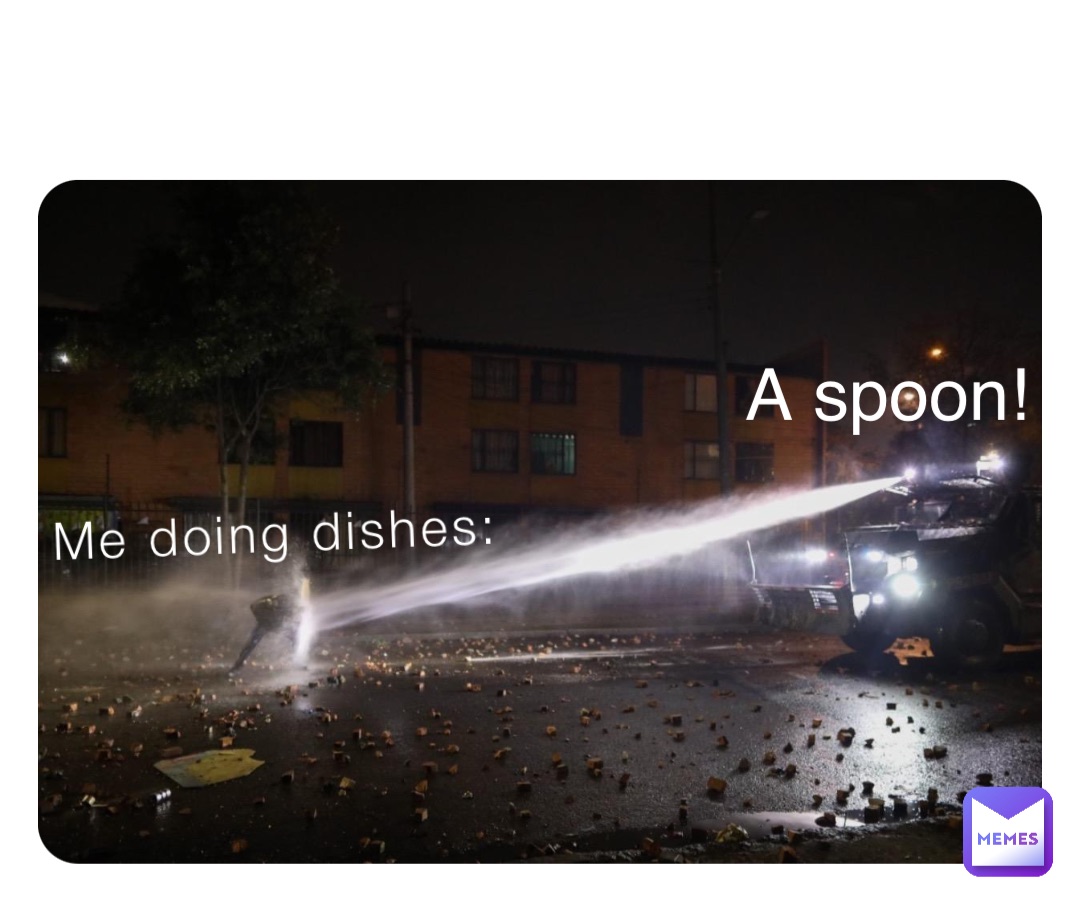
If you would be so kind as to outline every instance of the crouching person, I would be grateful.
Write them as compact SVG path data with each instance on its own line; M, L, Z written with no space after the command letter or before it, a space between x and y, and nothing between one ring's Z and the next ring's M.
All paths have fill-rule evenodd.
M298 657L301 649L304 604L300 593L283 593L279 594L263 596L251 604L250 608L257 621L248 641L241 651L235 663L229 671L229 675L236 675L265 636L274 633L284 634L291 646L294 658Z

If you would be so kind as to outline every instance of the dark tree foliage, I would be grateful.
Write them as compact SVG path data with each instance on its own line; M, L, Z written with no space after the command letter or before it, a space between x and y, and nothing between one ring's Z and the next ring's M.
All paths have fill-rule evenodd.
M227 462L234 459L240 466L237 514L243 520L252 443L293 396L329 391L342 406L356 408L367 392L384 384L374 340L363 322L364 309L357 300L344 296L328 261L338 235L335 225L307 199L302 188L281 184L211 183L190 186L181 198L177 234L144 249L130 275L121 301L107 313L106 328L111 355L131 374L126 412L155 430L203 424L217 437L224 521L228 520L230 495Z

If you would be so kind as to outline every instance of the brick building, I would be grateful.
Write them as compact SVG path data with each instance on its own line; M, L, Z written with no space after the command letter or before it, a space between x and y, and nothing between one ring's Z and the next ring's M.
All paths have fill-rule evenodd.
M421 340L415 348L415 478L418 515L491 517L495 521L538 510L566 516L639 504L662 504L714 496L719 492L719 457L716 440L716 380L711 361ZM74 373L47 351L39 378L39 517L47 528L52 520L99 509L105 517L121 512L128 523L144 506L178 511L190 519L206 518L221 510L214 435L199 428L153 436L143 425L129 425L119 409L126 388L122 371L111 369ZM358 411L342 409L333 397L315 395L293 402L259 444L249 477L249 519L314 520L337 509L381 518L403 510L403 449L400 392L389 391ZM793 419L786 421L770 407L749 423L744 416L763 369L731 365L729 372L733 479L737 492L774 484L807 487L819 482L822 448L813 409L816 378L791 366L777 370ZM391 339L380 344L388 370L400 369L398 347Z

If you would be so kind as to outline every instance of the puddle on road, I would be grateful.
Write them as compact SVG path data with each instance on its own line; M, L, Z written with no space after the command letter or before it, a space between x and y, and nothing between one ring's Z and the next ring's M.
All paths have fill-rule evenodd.
M498 655L494 656L466 656L466 661L471 664L482 663L526 663L549 662L588 659L611 659L669 654L676 651L669 648L648 648L645 649L607 650L554 651L547 653Z
M720 651L753 649L748 645L740 644L716 645L701 648L669 647L655 647L635 649L590 649L554 651L547 653L515 654L488 656L466 656L466 661L471 664L490 662L504 663L523 662L533 663L549 661L594 660L639 657L654 657L664 655L698 653L708 651Z
M823 812L817 811L785 812L780 811L767 811L752 813L732 813L720 819L702 821L697 824L714 831L720 831L729 824L733 823L745 829L753 840L770 836L772 828L779 826L796 831L813 830L820 830L827 834L865 827L865 822L853 816L846 816L841 812L836 812L836 825L832 827L824 827L816 825L816 820Z

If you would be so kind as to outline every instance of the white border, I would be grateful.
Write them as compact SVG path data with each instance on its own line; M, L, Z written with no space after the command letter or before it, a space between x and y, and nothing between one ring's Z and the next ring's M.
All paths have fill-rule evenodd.
M1067 562L1075 557L1073 530L1066 530L1066 511L1076 506L1068 464L1077 444L1064 361L1070 360L1080 207L1076 175L1074 29L1047 4L932 3L880 6L858 3L724 5L717 3L444 3L374 4L210 2L54 4L8 17L4 70L8 90L3 217L9 346L3 362L14 422L30 421L30 395L17 389L30 374L31 299L36 295L36 211L47 190L67 178L241 177L394 178L1006 178L1021 182L1040 200L1044 214L1045 450L1048 602L1044 675L1056 702L1044 722L1044 785L1055 799L1057 857L1050 875L1020 884L970 877L960 865L917 872L843 868L700 871L548 866L534 879L510 870L442 869L411 873L402 882L380 867L358 872L179 868L106 875L59 865L43 851L28 811L36 808L36 782L20 774L30 762L25 736L37 725L25 686L34 683L34 653L26 636L36 630L31 574L19 562L11 568L5 686L18 715L7 725L13 759L2 823L7 862L34 883L91 896L259 890L272 878L280 891L466 891L685 891L692 882L709 892L855 890L896 898L933 884L933 890L1032 891L1063 882L1070 860L1072 678L1065 644L1075 632L1076 610ZM9 488L16 494L2 528L10 560L30 559L32 482L20 474L30 445L8 460Z

